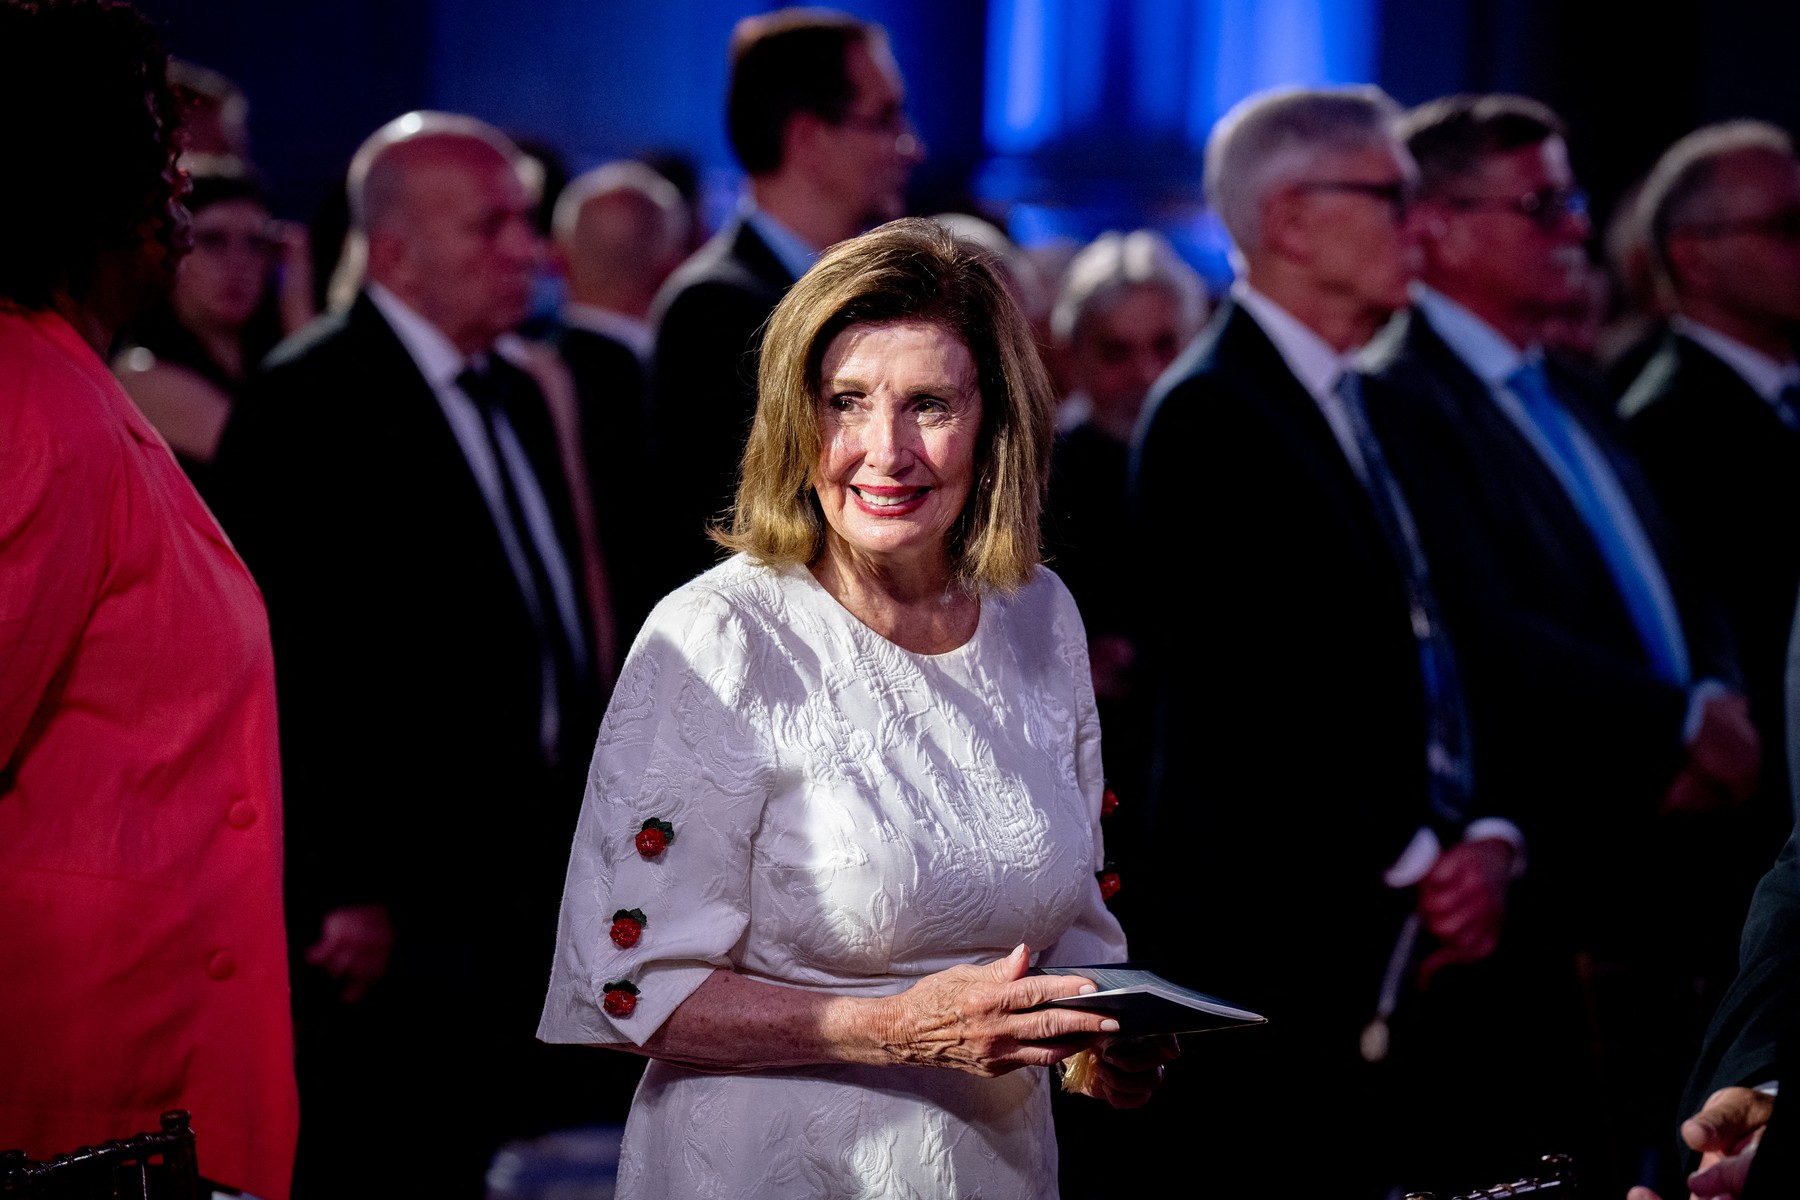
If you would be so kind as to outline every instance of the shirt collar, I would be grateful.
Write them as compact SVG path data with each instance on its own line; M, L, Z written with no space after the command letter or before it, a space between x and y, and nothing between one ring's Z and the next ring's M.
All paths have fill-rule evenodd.
M379 283L371 281L364 287L371 301L392 328L415 365L435 391L451 385L470 362L441 331Z
M755 205L753 200L746 196L740 211L743 218L764 242L775 256L796 280L805 274L823 253L822 249L813 247L797 234Z
M1708 326L1681 315L1676 315L1670 318L1671 329L1676 333L1693 341L1722 361L1740 376L1750 388L1765 400L1772 403L1778 399L1783 389L1800 381L1800 367L1792 363L1782 364L1757 350Z
M1312 397L1321 398L1332 395L1340 378L1351 367L1354 353L1340 354L1315 332L1274 301L1240 278L1231 287L1232 298L1249 313L1277 349L1290 370Z
M1415 306L1433 329L1475 375L1491 388L1505 386L1511 376L1537 357L1533 350L1518 349L1489 324L1444 294L1421 283L1415 283L1412 290Z
M653 331L647 322L623 313L587 304L571 301L562 305L561 318L567 326L610 338L627 346L639 359L648 359L653 349Z

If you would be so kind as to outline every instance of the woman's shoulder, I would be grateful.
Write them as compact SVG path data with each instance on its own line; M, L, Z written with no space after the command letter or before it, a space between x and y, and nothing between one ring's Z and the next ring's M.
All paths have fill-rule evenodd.
M744 612L771 607L789 601L782 568L761 564L740 553L732 556L671 591L654 607L649 621L654 624L664 617L682 618L677 614L691 614L697 611L731 611Z
M145 442L157 440L100 360L58 316L0 311L0 394L10 400L0 408L0 452L7 462L6 479L17 491L37 471L62 475L67 485L68 472L111 474L128 457L133 431Z
M985 599L986 603L998 602L1012 615L1024 620L1045 620L1063 618L1076 614L1075 602L1067 587L1058 575L1047 566L1040 564L1033 568L1030 577L1019 589L1009 594L1001 594Z
M688 647L717 636L723 627L744 630L783 624L785 615L803 596L792 577L792 570L758 563L739 553L670 592L653 609L640 632L638 644L657 639Z
M992 619L994 632L1005 642L1036 652L1048 650L1053 645L1085 644L1085 631L1078 608L1066 585L1052 570L1040 564L1034 568L1029 579L1018 589L1009 593L991 592L983 594L984 623Z

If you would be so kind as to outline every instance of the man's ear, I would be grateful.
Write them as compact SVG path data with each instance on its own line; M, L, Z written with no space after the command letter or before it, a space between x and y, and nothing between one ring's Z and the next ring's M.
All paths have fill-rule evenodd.
M1312 223L1309 217L1311 209L1301 192L1292 187L1278 188L1264 199L1260 215L1259 239L1263 248L1285 259L1303 264L1311 260L1313 253Z
M412 250L411 239L398 229L389 227L366 234L368 273L372 278L404 280L411 267Z
M1440 264L1454 271L1464 264L1472 250L1478 250L1462 223L1451 220L1450 214L1428 201L1421 203L1411 216L1421 253L1428 264Z
M1709 240L1676 233L1667 238L1664 253L1667 265L1668 284L1685 290L1690 289L1706 290L1711 282L1713 264Z
M833 126L818 114L799 109L789 116L783 129L781 169L797 168L808 172L821 155L830 152L824 141Z

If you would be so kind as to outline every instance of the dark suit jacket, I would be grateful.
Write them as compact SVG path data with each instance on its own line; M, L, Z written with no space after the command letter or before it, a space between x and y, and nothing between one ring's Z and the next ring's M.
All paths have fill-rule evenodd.
M1448 627L1459 649L1470 700L1480 774L1508 794L1535 800L1521 812L1537 880L1555 880L1563 929L1584 944L1627 928L1644 931L1641 887L1624 885L1664 791L1682 761L1686 691L1655 678L1597 545L1559 482L1477 378L1417 312L1398 318L1371 347L1372 375L1365 390L1373 424L1412 502ZM1695 677L1737 678L1722 620L1696 588L1647 486L1604 405L1587 401L1576 379L1552 371L1553 381L1597 445L1606 453L1658 554L1680 609Z
M1517 1044L1510 1025L1484 1020L1491 962L1448 969L1422 994L1402 970L1389 1059L1372 1066L1358 1052L1401 927L1417 903L1414 889L1389 889L1381 878L1427 819L1424 696L1402 569L1381 531L1368 495L1314 401L1249 314L1228 303L1161 384L1134 453L1133 482L1137 521L1141 660L1151 671L1156 718L1148 878L1123 883L1152 893L1145 920L1128 928L1135 954L1157 957L1172 974L1269 1015L1268 1027L1189 1043L1184 1071L1147 1110L1172 1141L1200 1129L1230 1150L1204 1164L1208 1195L1257 1190L1256 1164L1281 1159L1284 1188L1379 1196L1393 1185L1445 1186L1489 1168L1492 1145L1507 1140L1501 1097ZM1284 1105L1297 1080L1317 1113L1305 1156L1283 1155L1283 1133L1263 1115ZM1456 1094L1440 1122L1414 1112L1419 1138L1397 1143L1381 1133L1379 1116L1423 1094ZM1494 797L1479 785L1474 816L1494 813Z
M1145 421L1133 455L1133 501L1139 533L1137 601L1146 620L1138 635L1157 717L1150 841L1166 856L1145 884L1158 889L1157 920L1132 938L1201 973L1202 984L1331 1043L1338 1055L1354 1059L1357 1034L1373 1013L1386 956L1411 899L1382 885L1380 874L1397 859L1426 814L1423 696L1403 581L1363 489L1316 405L1252 318L1229 303L1171 370Z
M1800 433L1787 429L1764 400L1730 367L1689 338L1670 334L1619 405L1632 444L1676 532L1720 600L1735 635L1747 691L1763 739L1765 794L1782 817L1789 815L1782 677L1800 577ZM1760 846L1764 863L1786 837L1786 825L1777 825Z
M484 500L434 394L379 311L364 296L345 314L320 319L278 350L237 407L218 454L219 516L265 592L275 647L289 841L290 919L298 947L310 945L320 913L345 904L380 901L392 907L402 949L442 942L474 946L506 932L538 981L553 939L559 887L598 714L566 713L564 768L546 768L539 746L540 660L537 636ZM508 410L561 531L571 566L578 564L566 491L542 398L532 389Z
M1697 1111L1711 1091L1728 1086L1754 1086L1781 1078L1781 1055L1800 1019L1800 838L1791 838L1756 890L1740 942L1738 976L1717 1009L1693 1075L1682 1111L1683 1115ZM1792 1087L1794 1080L1783 1078L1784 1087Z
M732 505L743 447L755 409L759 352L764 324L794 278L748 224L736 217L676 270L660 291L654 310L656 344L651 373L653 425L668 486L659 490L659 500L666 505L671 550L665 566L664 591L717 561L718 551L705 537L704 528Z
M1125 632L1133 604L1124 583L1129 522L1127 488L1129 448L1087 422L1058 435L1053 449L1048 496L1044 513L1044 538L1048 563L1077 600L1089 639Z
M1794 1080L1800 1076L1800 836L1791 838L1758 886L1741 936L1739 973L1715 1013L1679 1111L1681 1118L1698 1111L1710 1094L1719 1088L1781 1082L1784 1091L1757 1155L1745 1194L1751 1200L1793 1196L1800 1181L1800 1150L1793 1141L1795 1130Z
M582 444L620 645L627 647L660 594L661 575L645 566L663 549L655 545L643 516L656 482L649 429L647 372L633 348L607 335L566 325L556 332L554 342L574 378L580 409Z

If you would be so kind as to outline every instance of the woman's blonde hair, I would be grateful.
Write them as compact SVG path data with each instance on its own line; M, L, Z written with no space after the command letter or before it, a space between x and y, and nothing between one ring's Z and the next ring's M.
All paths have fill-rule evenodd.
M976 482L950 534L952 570L966 589L1012 591L1027 581L1040 558L1040 521L1053 433L1052 388L1027 324L985 252L956 238L934 221L911 218L895 221L834 247L790 290L771 316L761 351L758 402L729 527L713 529L714 541L763 563L782 566L811 564L823 552L826 526L813 489L823 447L819 419L821 362L832 341L851 325L920 319L941 324L961 340L975 360L981 400L981 424L975 455Z

